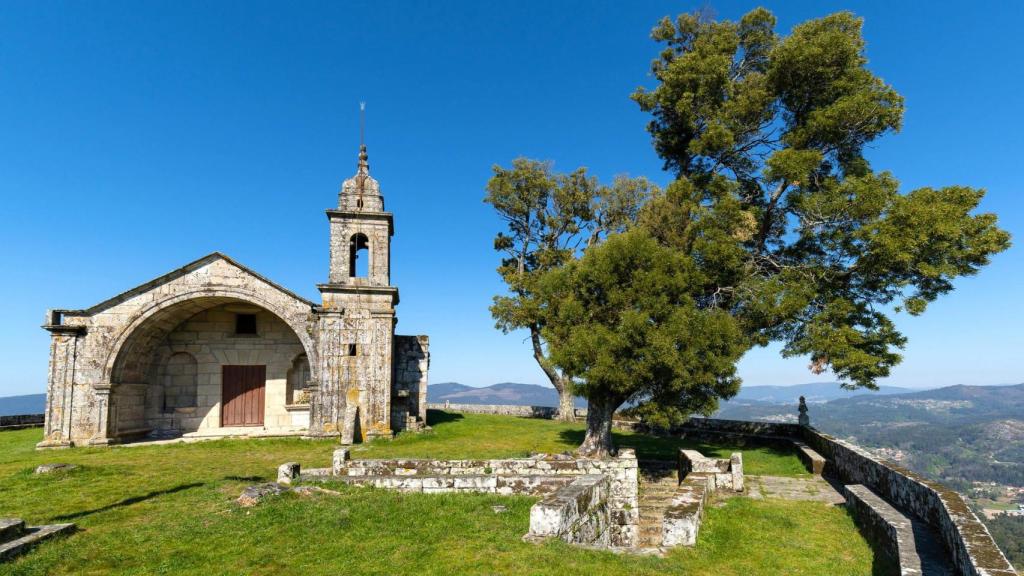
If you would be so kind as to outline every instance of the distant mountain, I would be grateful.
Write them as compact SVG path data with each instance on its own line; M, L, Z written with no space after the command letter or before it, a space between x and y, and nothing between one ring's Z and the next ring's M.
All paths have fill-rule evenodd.
M45 394L33 394L31 395L26 395L6 397L0 398L0 416L31 414L41 414L45 412Z
M913 389L890 386L880 386L877 391L863 389L857 390L849 390L841 388L839 383L831 382L782 386L756 386L742 387L736 397L729 402L744 401L754 401L781 404L797 403L800 396L804 396L807 402L812 403L825 402L837 399L865 395L887 395L917 392Z
M428 385L428 402L435 403L442 403L446 401L453 403L474 404L493 404L547 406L558 407L558 395L554 388L537 385L514 383L501 383L483 387L472 387L456 383L439 383ZM577 397L576 402L576 407L586 407L585 401Z

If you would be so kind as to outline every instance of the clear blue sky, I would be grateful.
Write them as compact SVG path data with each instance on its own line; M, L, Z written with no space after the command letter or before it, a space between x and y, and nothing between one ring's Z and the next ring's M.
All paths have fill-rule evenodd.
M358 101L367 100L370 162L395 218L392 282L401 288L398 332L430 334L432 346L431 380L483 385L504 381L544 383L520 334L505 336L493 328L486 306L501 288L491 241L501 224L481 200L491 166L521 155L554 160L563 171L583 164L604 180L622 172L667 181L643 127L647 119L627 97L636 86L649 83L648 66L657 49L647 35L659 17L697 8L692 2L559 2L337 2L321 3L195 2L3 2L0 20L0 396L44 391L49 335L39 328L46 307L84 308L217 249L310 299L319 297L314 284L326 280L328 255L326 209L335 204L338 185L356 169ZM892 170L906 188L962 184L988 188L984 209L996 212L1019 244L918 318L897 318L910 340L904 363L886 383L914 386L1024 382L1024 313L1019 299L1024 289L1024 179L1021 172L1024 49L1018 35L1024 19L1022 4L780 2L773 6L784 32L800 21L848 7L864 17L870 67L906 96L905 128L870 150L875 167ZM823 379L807 372L805 359L782 360L774 348L750 352L740 366L746 385L800 383ZM713 2L720 17L737 18L755 3Z

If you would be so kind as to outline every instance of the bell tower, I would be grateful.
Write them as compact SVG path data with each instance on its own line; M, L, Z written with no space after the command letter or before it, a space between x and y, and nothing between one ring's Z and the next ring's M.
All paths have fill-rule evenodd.
M344 181L339 192L337 209L326 210L330 229L330 261L328 283L317 285L323 300L318 315L318 346L320 350L319 384L312 407L310 429L313 435L340 435L344 443L392 434L391 411L392 360L394 345L395 308L399 300L397 288L390 285L390 240L393 233L393 215L385 211L378 181L370 176L367 150L365 144L360 146L356 175Z

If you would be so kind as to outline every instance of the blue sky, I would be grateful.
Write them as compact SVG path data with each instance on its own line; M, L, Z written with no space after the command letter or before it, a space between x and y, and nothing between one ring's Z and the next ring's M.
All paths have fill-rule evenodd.
M430 334L432 345L431 380L481 385L504 381L545 383L521 335L501 335L486 311L492 295L501 291L491 241L501 224L481 198L492 166L520 155L554 160L559 170L584 165L604 180L622 172L667 182L644 128L646 118L627 97L637 85L651 85L647 66L658 50L647 34L661 16L696 9L692 2L333 2L329 3L187 2L4 2L0 10L0 372L0 396L44 391L49 334L39 328L46 308L84 308L217 249L305 296L316 299L315 283L326 281L328 255L326 209L334 204L339 183L354 172L358 141L358 101L368 101L367 136L372 172L379 179L397 228L392 247L393 283L401 288L398 332ZM803 20L847 8L864 17L870 67L907 97L904 130L877 143L869 153L876 168L892 170L906 188L964 184L988 189L983 209L999 213L1002 226L1024 244L1021 170L1024 49L1019 41L1023 4L871 3L788 2L771 5L784 32ZM897 324L910 338L903 363L885 383L909 386L1022 382L1024 248L1014 247L919 318L897 317ZM781 360L775 347L749 353L739 368L747 385L804 383L823 379L807 372L805 359ZM736 18L757 4L744 2L711 2L719 17Z

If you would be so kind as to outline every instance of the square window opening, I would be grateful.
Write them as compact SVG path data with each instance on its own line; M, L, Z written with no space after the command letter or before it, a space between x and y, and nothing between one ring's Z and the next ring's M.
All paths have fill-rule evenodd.
M256 314L236 314L235 330L235 334L242 335L257 335Z

